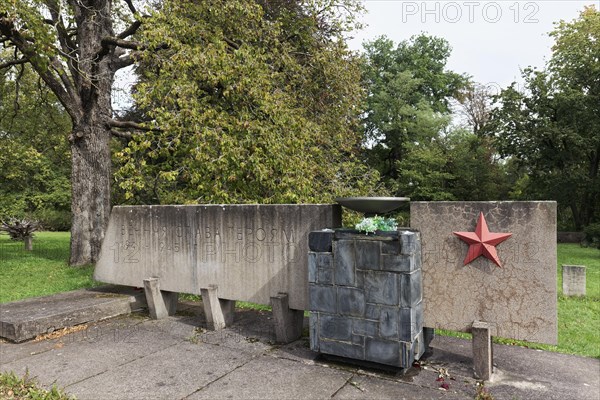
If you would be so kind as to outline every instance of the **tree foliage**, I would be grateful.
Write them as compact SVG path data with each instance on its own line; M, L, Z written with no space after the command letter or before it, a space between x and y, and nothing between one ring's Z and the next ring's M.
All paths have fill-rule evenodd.
M39 220L45 229L68 229L70 224L70 176L69 148L65 133L70 130L70 121L68 116L53 94L27 65L16 65L9 69L0 70L0 182L0 216L30 217Z
M569 208L573 219L573 227L578 229L600 219L600 180L598 176L600 165L600 12L592 7L584 10L578 19L570 22L560 22L551 34L555 39L552 56L544 70L526 69L523 73L526 90L522 92L517 90L514 84L501 92L498 101L499 106L493 113L493 131L496 135L496 143L501 154L514 160L519 166L523 175L520 184L524 196L557 200L562 209Z
M343 37L357 10L358 2L347 1L344 8L332 1L306 2L260 2L235 0L231 1L165 1L162 9L150 18L140 38L148 47L142 54L139 83L136 88L137 105L159 129L134 137L116 157L120 166L117 176L129 202L140 203L241 203L245 202L286 203L329 201L336 195L366 191L378 177L357 162L356 153L362 137L357 124L362 93L358 60L347 48ZM336 14L342 10L351 10L342 18ZM159 53L153 50L159 46L167 48Z
M28 64L55 96L70 117L71 129L64 135L69 139L71 158L71 207L72 215L70 264L83 265L96 262L109 218L112 170L111 165L110 140L112 135L123 136L122 128L140 128L136 124L114 120L112 111L111 94L115 74L119 69L132 65L136 60L135 54L143 45L130 39L142 25L143 15L137 11L132 0L117 1L102 0L69 1L61 0L21 0L0 2L0 44L4 50L0 55L0 71L18 65Z
M416 149L415 157L425 156L417 147L426 146L435 140L450 121L449 101L466 83L465 77L446 69L446 63L450 53L450 45L443 39L420 34L400 43L396 47L390 39L382 37L365 45L365 58L364 79L368 92L364 122L368 141L370 161L380 172L387 185L393 188L403 173L401 166L406 168L407 153L412 149Z
M411 145L408 149L405 159L398 163L399 169L402 173L398 179L399 192L404 193L414 200L443 201L483 201L508 199L510 190L510 176L505 165L501 163L496 154L489 138L481 137L464 128L453 128L428 142Z

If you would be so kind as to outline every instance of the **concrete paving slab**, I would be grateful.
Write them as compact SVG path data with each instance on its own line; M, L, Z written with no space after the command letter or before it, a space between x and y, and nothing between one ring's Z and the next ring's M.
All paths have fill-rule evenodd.
M250 352L244 352L234 349L212 345L179 342L179 343L130 362L116 367L72 385L67 386L64 390L80 399L181 399L210 384L249 362L254 355Z
M40 297L0 304L0 337L16 342L20 342L34 338L38 335L64 328L130 313L134 309L139 308L144 298L143 293L131 288L110 286L100 288L79 290L48 296Z
M182 339L170 336L166 331L145 329L144 324L137 324L121 330L114 331L114 335L108 334L89 340L70 342L69 337L64 337L61 345L56 346L48 351L5 364L2 360L0 371L13 371L19 375L23 375L27 369L31 376L37 378L41 382L51 384L55 382L60 386L64 387L147 356L179 343Z
M383 379L370 376L355 375L347 383L333 398L338 399L392 399L396 400L409 399L463 399L468 398L462 394L435 388L423 387L406 383L400 381Z
M513 346L493 344L494 360L494 374L491 382L486 382L486 386L495 399L600 399L600 359L536 350ZM426 366L432 369L446 368L450 375L455 377L457 382L469 382L472 389L474 380L470 350L470 341L451 337L437 336L432 342L433 352L426 360ZM424 384L420 375L413 383ZM464 394L473 393L468 388Z
M291 360L298 361L310 364L314 364L316 359L319 357L319 354L311 350L310 349L309 337L304 337L296 341L279 347L273 350L272 356Z
M279 359L267 356L263 356L255 359L216 381L202 388L188 398L189 400L210 399L230 399L235 398L256 399L330 399L338 390L344 386L352 374L348 372L324 367L319 365L309 365L289 360Z
M308 349L308 337L283 346L274 344L275 334L271 312L237 309L233 326L219 332L207 331L201 303L193 303L179 308L179 313L163 320L150 320L147 315L133 314L89 324L87 329L55 339L40 342L0 343L0 371L10 370L22 375L27 367L45 388L55 384L82 399L157 398L230 398L234 399L259 398L350 398L441 399L475 398L477 381L473 378L471 344L468 340L438 336L432 342L433 352L422 361L420 369L412 368L406 375L324 359ZM496 370L495 381L485 384L495 399L600 399L600 360L494 344ZM450 386L448 391L440 390L441 382L435 380L443 372Z

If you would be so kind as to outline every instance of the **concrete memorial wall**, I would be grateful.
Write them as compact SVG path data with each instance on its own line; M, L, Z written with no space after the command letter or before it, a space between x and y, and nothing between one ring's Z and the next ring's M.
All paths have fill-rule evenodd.
M475 320L489 323L492 335L529 341L553 344L557 344L557 317L556 202L411 202L411 228L421 231L424 310L424 326L466 332L470 332ZM452 232L476 232L480 213L484 218L491 233L513 233L495 246L500 267L484 255L464 265L470 248L476 250Z
M217 284L219 298L269 304L270 297L282 292L288 293L290 308L300 310L308 309L308 285L307 278L308 232L341 226L341 211L339 205L191 205L187 206L117 206L113 208L94 276L98 281L142 288L144 279L158 278L161 291L200 294L200 289Z

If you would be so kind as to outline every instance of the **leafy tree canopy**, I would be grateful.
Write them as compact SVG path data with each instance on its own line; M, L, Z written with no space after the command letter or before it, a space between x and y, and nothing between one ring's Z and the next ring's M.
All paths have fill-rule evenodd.
M362 137L357 125L362 94L358 59L347 49L343 36L359 8L357 1L345 1L343 7L334 1L300 2L260 2L236 0L226 2L214 1L165 1L161 10L152 15L139 39L148 45L139 68L140 82L136 88L136 104L159 129L133 138L117 156L119 167L117 178L129 202L191 203L240 203L247 202L286 203L326 201L339 194L367 192L377 180L377 175L358 163L356 156ZM152 51L157 47L167 48L161 52Z
M69 179L70 161L69 147L65 137L70 128L70 121L61 105L30 67L25 65L17 65L9 69L0 70L0 182L0 216L32 217L40 220L46 229L68 229L70 221L70 184Z
M389 187L395 188L404 171L398 168L406 168L407 153L416 146L427 146L440 134L450 121L449 100L462 88L466 85L467 78L446 69L446 63L450 53L450 45L443 39L420 34L400 43L396 47L390 39L382 37L365 45L365 64L363 76L368 92L364 122L366 131L369 160L380 172Z
M551 34L555 39L552 56L544 70L526 69L523 73L526 90L522 92L517 90L514 84L501 92L498 98L498 107L493 113L491 128L496 137L496 143L501 154L514 160L518 163L524 176L520 181L520 190L523 196L557 200L562 209L569 208L573 219L573 227L577 229L600 219L600 181L598 174L600 167L600 12L591 7L585 9L577 20L569 22L560 22Z

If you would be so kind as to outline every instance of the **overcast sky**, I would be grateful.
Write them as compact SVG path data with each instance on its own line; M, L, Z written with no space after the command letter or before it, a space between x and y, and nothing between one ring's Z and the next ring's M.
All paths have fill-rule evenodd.
M368 25L362 32L357 32L350 44L351 49L360 50L364 40L372 40L381 35L385 35L397 43L421 32L445 38L453 48L448 64L448 68L459 73L467 73L480 83L504 87L514 81L520 82L520 69L530 66L543 67L545 61L550 56L553 40L547 35L554 27L553 23L562 19L568 21L576 19L584 6L595 4L597 9L600 0L591 0L585 1L569 0L520 1L510 0L488 1L416 1L394 0L365 0L367 12L363 17L363 22Z
M547 35L560 19L570 21L577 17L584 6L595 4L600 10L600 0L554 0L532 1L501 0L493 1L461 0L455 1L363 0L367 11L362 19L366 27L361 31L354 33L354 38L349 44L352 49L361 50L363 42L385 35L397 43L421 32L445 38L453 48L447 67L456 72L469 74L478 82L499 90L514 81L521 82L520 69L529 66L543 67L545 59L549 57L553 40ZM116 109L126 108L131 105L128 87L131 83L131 72L122 71L116 85L124 90L115 90L113 102Z

